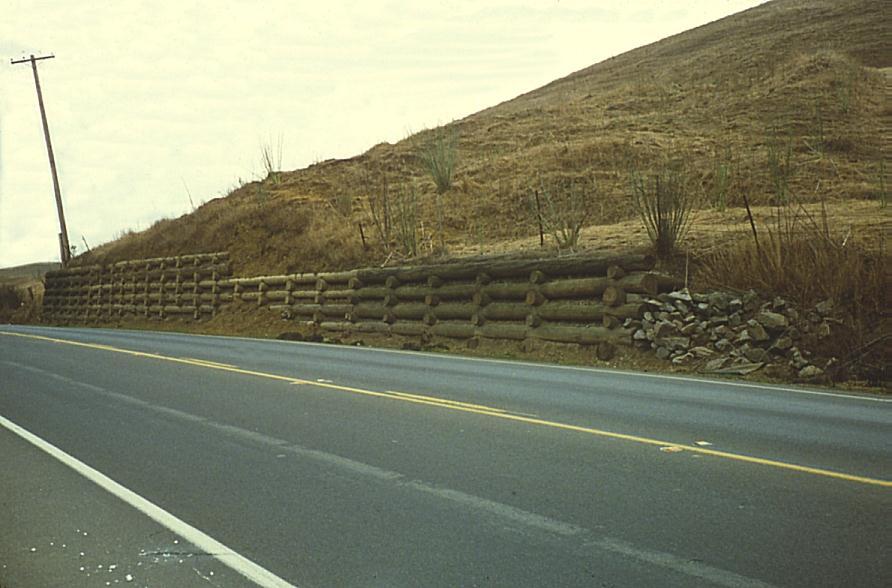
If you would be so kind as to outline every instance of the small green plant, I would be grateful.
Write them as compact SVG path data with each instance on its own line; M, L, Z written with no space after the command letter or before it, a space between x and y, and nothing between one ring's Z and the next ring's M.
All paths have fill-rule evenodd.
M766 145L767 153L767 163L773 194L773 204L780 205L790 203L790 182L795 170L795 163L792 137L781 137L775 130Z
M631 181L633 205L644 224L657 256L664 259L670 257L689 229L693 211L697 200L692 191L686 170L681 164L672 165L668 164L648 176L633 170Z
M722 153L716 150L713 160L712 180L709 186L709 192L710 204L716 209L723 212L727 206L727 199L731 183L733 179L734 169L731 146L727 145Z
M819 96L814 103L812 124L811 141L805 141L806 146L820 159L824 156L827 144L825 128L825 121L823 103Z
M588 203L595 193L596 184L593 178L557 178L549 181L539 180L538 187L532 190L528 200L530 209L535 216L540 229L540 238L545 231L551 235L560 250L568 249L572 250L577 247L582 229L590 218Z
M418 254L418 240L417 225L418 221L417 208L418 199L416 187L412 185L407 189L402 189L394 200L394 224L396 241L400 251L407 256L414 257Z
M371 190L367 198L368 208L376 234L385 251L390 251L391 243L392 212L390 204L390 200L388 180L386 175L382 175L381 179L380 190Z
M859 89L858 87L862 72L861 67L854 63L848 63L841 77L834 81L836 97L840 107L843 113L848 114L852 108Z
M338 189L333 196L328 198L326 202L332 209L334 211L341 216L347 218L352 214L353 208L353 197L351 193L342 189Z
M369 195L367 199L369 212L375 232L385 252L389 254L398 253L411 257L417 256L419 250L419 241L417 229L418 221L418 197L416 188L414 184L408 188L400 189L394 198L391 194L386 176L382 176L380 190Z
M275 185L279 184L281 180L282 155L283 149L282 140L280 136L275 147L268 141L261 144L261 164L266 174L264 179Z
M451 188L457 159L458 134L455 130L442 127L434 131L434 138L422 148L419 159L423 167L428 173L435 183L437 194L443 194Z

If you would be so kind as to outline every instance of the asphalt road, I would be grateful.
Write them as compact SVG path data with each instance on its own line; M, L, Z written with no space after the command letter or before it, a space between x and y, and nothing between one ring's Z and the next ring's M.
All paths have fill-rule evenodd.
M143 332L1 326L0 335L0 437L0 549L0 586L56 586L60 575L71 574L69 585L102 585L112 577L79 575L72 559L45 557L30 549L94 522L95 551L129 566L148 565L145 554L170 553L177 536L188 546L168 567L133 580L142 585L244 585L246 573L226 557L236 556L288 584L307 586L884 586L892 576L892 405L888 399L808 390L323 345ZM179 523L165 523L72 472L72 466L99 472ZM81 466L65 465L11 429L21 428ZM217 542L226 555L215 554L195 533Z

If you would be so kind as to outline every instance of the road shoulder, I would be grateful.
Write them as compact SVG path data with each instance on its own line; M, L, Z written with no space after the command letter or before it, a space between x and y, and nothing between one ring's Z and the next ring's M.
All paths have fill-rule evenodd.
M0 427L0 577L2 588L70 586L253 586L250 582L208 554L204 553L169 530L8 430Z

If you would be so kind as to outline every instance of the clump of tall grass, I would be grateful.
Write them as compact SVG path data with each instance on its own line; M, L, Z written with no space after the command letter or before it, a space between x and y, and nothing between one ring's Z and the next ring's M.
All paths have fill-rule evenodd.
M829 352L851 364L862 359L865 352L874 346L877 336L888 338L891 334L882 332L882 321L878 319L885 311L888 286L885 271L892 261L884 251L877 253L860 246L850 232L831 227L823 202L819 213L812 213L802 206L790 204L776 207L770 221L759 228L751 218L752 236L708 254L700 260L700 277L704 286L745 290L752 289L776 296L780 296L804 309L812 308L820 301L831 300L840 317Z
M683 165L679 164L665 164L650 174L643 174L633 170L631 180L632 204L644 224L657 256L663 259L671 257L689 229L697 199L692 183Z
M398 190L395 196L391 194L390 188L386 176L382 176L380 189L370 193L367 199L369 213L375 233L385 252L389 255L396 253L410 257L416 257L419 252L418 223L418 193L414 185Z
M561 177L546 181L540 178L537 187L532 190L528 200L530 209L535 215L539 227L541 243L544 244L544 233L551 234L559 250L574 250L578 245L581 231L590 219L589 202L595 197L596 185L594 178L571 178Z
M773 192L773 204L778 205L783 205L790 202L790 182L794 173L796 164L794 156L793 141L789 136L784 137L775 129L768 140L766 146L766 160L771 185Z
M401 189L394 202L394 221L396 241L400 251L407 256L414 257L418 255L418 235L417 231L418 221L418 197L416 187L412 185L407 188Z
M440 127L434 131L434 137L421 150L418 156L422 166L432 178L436 187L437 194L443 194L451 189L457 160L458 144L458 134L456 130Z
M268 140L260 145L261 157L261 163L262 167L265 172L265 180L275 185L279 184L281 180L281 172L283 148L281 136L277 141L275 147Z
M707 278L716 284L741 289L752 288L781 295L803 306L808 306L828 298L840 301L862 299L856 290L866 282L861 274L868 257L863 250L853 243L851 234L835 232L830 226L823 203L820 214L814 214L801 205L789 204L775 207L770 222L760 227L753 223L752 238L710 254L705 265Z
M713 158L711 181L708 187L710 204L718 211L724 211L728 203L728 196L730 188L735 172L731 146L727 145L721 153L717 148Z

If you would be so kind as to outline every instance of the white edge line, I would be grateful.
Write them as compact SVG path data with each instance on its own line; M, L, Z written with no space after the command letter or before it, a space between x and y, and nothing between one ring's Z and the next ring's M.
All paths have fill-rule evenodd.
M60 449L0 415L0 424L7 429L59 461L81 475L205 552L236 572L260 586L267 588L296 588L284 580L168 512Z
M650 378L704 384L713 384L761 390L830 397L844 399L885 403L892 403L892 398L876 397L863 394L846 394L747 382L740 382L704 377L694 377L623 370L529 362L529 361L466 356L447 353L438 353L363 346L359 347L302 341L256 338L240 336L217 335L171 331L158 331L129 329L87 328L92 330L114 333L122 332L205 337L226 340L257 342L271 342L316 347L344 349L368 352L375 352L475 362L515 365L538 368L568 370L619 376ZM47 329L68 330L68 327L30 327L34 329Z

